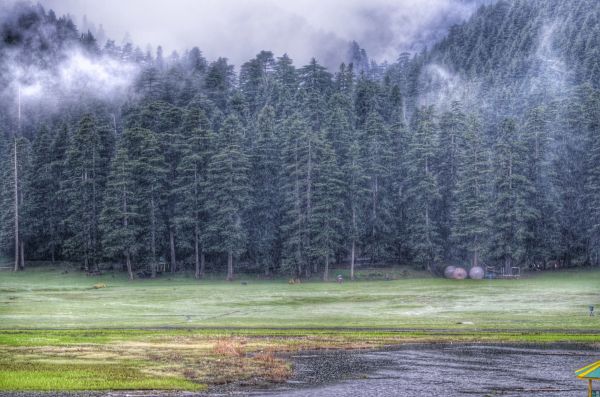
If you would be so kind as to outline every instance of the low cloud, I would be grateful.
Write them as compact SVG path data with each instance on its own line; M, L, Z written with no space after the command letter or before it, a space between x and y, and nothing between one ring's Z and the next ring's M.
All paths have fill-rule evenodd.
M120 0L41 0L42 4L60 14L70 13L81 28L99 29L100 23L109 37L119 40L129 35L133 41L144 49L148 43L153 46L162 45L167 51L187 49L197 45L210 60L224 55L238 65L265 48L279 55L287 53L300 64L315 56L323 63L334 66L346 56L349 42L355 40L377 61L394 61L402 51L417 51L443 35L449 26L467 18L479 4L494 0L372 0L368 2L361 0L303 0L287 1L265 0L129 0L125 2Z

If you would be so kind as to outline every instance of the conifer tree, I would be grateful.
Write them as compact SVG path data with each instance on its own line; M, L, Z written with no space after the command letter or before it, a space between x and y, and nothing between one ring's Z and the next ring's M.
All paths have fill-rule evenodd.
M309 165L314 158L310 162L309 160L314 154L308 150L309 137L311 133L309 125L299 114L295 114L292 118L288 119L283 126L282 131L284 137L283 164L284 219L282 230L284 235L283 250L283 268L297 277L310 274L310 259L308 254L310 245L307 230L308 211L311 192L309 185L310 178Z
M67 154L66 165L66 177L62 192L66 200L68 214L65 220L68 228L68 236L64 245L69 258L83 262L83 268L87 271L95 271L101 256L100 248L99 219L103 194L114 140L110 129L98 125L94 117L87 115L82 118L71 140Z
M480 125L477 119L472 116L467 118L466 131L464 135L464 142L458 148L459 165L457 169L456 199L456 204L452 209L452 215L453 219L451 233L451 241L461 250L471 256L471 266L478 266L486 245L486 237L488 229L487 214L488 204L487 199L489 171L488 156L485 149Z
M61 194L66 182L66 162L69 145L69 132L66 124L59 127L50 146L50 167L51 177L55 186L49 197L47 202L50 230L48 245L51 253L51 260L54 261L58 256L62 256L62 246L66 235L65 220L67 217L67 206L65 197Z
M432 107L419 109L415 116L413 131L410 143L408 157L409 164L408 177L410 208L410 228L411 248L416 263L430 270L436 261L440 259L440 250L439 231L436 216L436 212L440 197L437 176L434 172L434 163L437 146L437 129L434 118L434 111Z
M58 182L52 173L51 154L50 150L52 138L47 127L43 126L37 134L34 140L31 151L31 163L30 170L26 176L28 190L27 195L28 206L22 212L23 223L22 227L23 235L26 236L31 246L35 247L36 255L43 257L51 253L55 253L52 245L55 241L52 224L53 218L50 212L53 208L49 204L58 188Z
M467 120L465 115L459 102L453 102L449 111L445 112L440 118L439 125L439 149L436 163L440 196L438 221L439 233L442 246L442 256L447 259L454 256L453 249L453 245L450 238L451 231L454 227L452 213L456 205L455 192L457 186L458 170L460 166L459 148L463 145L462 141L467 129Z
M369 182L369 193L368 214L365 233L365 242L372 261L376 262L385 257L389 247L389 238L392 225L391 218L391 203L390 198L392 155L392 147L389 132L379 114L372 111L367 118L360 138L363 143L362 148L366 174Z
M236 117L230 116L224 121L216 141L216 149L208 168L208 184L211 190L208 205L208 209L211 216L208 230L213 238L212 247L214 251L227 253L227 280L231 281L234 275L233 265L234 257L238 257L243 253L247 239L247 233L244 226L244 218L249 196L249 183L248 179L249 163L243 147L243 135L241 123Z
M130 160L123 139L119 143L115 157L111 165L111 171L108 178L103 209L101 216L102 242L105 255L115 259L123 259L128 273L129 279L133 280L133 269L132 260L140 248L140 229L138 199L135 194L134 186L135 182L132 173L133 164Z
M183 148L182 160L179 164L177 186L179 190L179 199L176 210L178 227L190 237L186 239L192 242L194 254L195 278L204 277L206 248L208 237L206 229L208 220L207 205L209 187L207 183L208 168L214 145L214 136L210 129L209 122L203 110L197 108L193 108L188 111L182 130L185 142Z
M312 253L315 257L315 261L324 260L323 280L328 282L330 265L341 245L343 236L343 228L342 215L343 203L340 199L343 192L342 172L338 169L335 153L328 143L320 141L318 173L314 188L314 201L313 212L310 222L310 232Z
M350 146L347 161L343 169L344 170L343 181L344 183L341 195L344 199L345 207L343 214L345 221L346 236L349 245L350 261L350 277L353 281L355 277L355 264L359 248L362 246L361 241L364 236L364 231L362 227L365 221L365 210L370 197L369 184L360 150L360 146L356 138Z
M585 201L589 216L588 222L589 244L589 260L592 265L597 266L600 264L600 94L596 90L591 96L590 101L587 130L586 143L587 152L585 161L586 165L585 191L586 199Z
M536 210L528 204L527 198L533 190L532 184L525 173L526 169L524 145L522 137L518 134L514 120L508 119L501 124L498 138L495 146L493 199L491 200L490 217L492 223L490 240L491 246L489 250L493 258L502 262L506 273L510 273L512 267L522 261L526 253L526 241L531 238L531 232L526 226L539 215Z
M392 231L392 244L395 255L394 259L400 262L408 262L410 258L409 221L409 197L408 174L409 162L408 158L410 135L404 119L404 113L402 107L397 107L392 113L390 125L390 136L393 150L391 186L393 228Z
M275 111L271 106L267 106L261 110L258 119L258 129L257 140L254 146L251 158L251 178L252 182L251 191L251 208L248 220L249 244L257 265L264 270L266 274L270 274L275 269L278 262L277 248L280 239L279 230L281 222L282 195L281 188L282 177L281 168L281 144L278 139L275 123Z
M15 135L9 139L8 143L4 149L4 154L2 170L2 195L0 217L0 240L5 251L12 252L14 256L13 271L24 270L25 266L25 242L23 232L24 221L23 216L27 211L27 207L24 203L28 196L26 177L29 173L30 159L30 144L27 139L19 135Z
M553 244L554 224L557 220L553 217L555 212L552 201L553 193L549 185L548 160L548 150L550 142L547 123L548 110L538 106L527 113L523 129L523 137L525 148L525 176L529 182L529 188L523 192L526 207L530 208L535 212L526 225L528 238L525 242L526 248L525 260L530 263L544 263L551 255L554 249Z

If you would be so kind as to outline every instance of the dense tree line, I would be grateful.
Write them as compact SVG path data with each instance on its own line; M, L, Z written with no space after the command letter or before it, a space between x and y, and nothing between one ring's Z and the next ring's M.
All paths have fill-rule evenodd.
M343 63L334 74L314 60L298 68L286 54L278 58L266 50L244 64L237 73L224 57L208 63L196 47L180 56L163 57L162 50L145 54L129 45L120 47L109 41L101 50L90 33L79 35L74 25L36 8L32 12L81 47L139 64L142 70L133 86L130 99L115 111L114 104L81 102L82 107L4 131L1 142L0 241L4 253L15 257L14 270L25 268L26 259L76 261L89 273L109 264L123 266L131 276L192 268L199 279L210 269L234 278L234 269L328 279L331 266L349 266L353 277L356 263L413 265L434 271L443 264L518 266L536 266L554 261L567 265L599 265L600 228L600 97L596 51L600 49L595 21L600 7L585 0L534 9L529 2L515 1L486 6L430 51L387 65ZM545 33L543 21L551 12L568 14L570 25L558 27L557 37L578 44L569 48L574 75L560 95L539 96L536 90L523 90L531 81L531 75L517 73L531 67L535 38ZM477 97L486 104L476 107L469 99L440 101L434 107L419 100L431 87L419 77L432 62L439 62L486 87ZM5 48L17 38L3 33ZM15 125L5 113L6 125Z

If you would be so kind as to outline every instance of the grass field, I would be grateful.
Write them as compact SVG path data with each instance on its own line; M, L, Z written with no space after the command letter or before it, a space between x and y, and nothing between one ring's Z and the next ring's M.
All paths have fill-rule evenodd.
M199 281L183 276L150 280L127 281L123 274L88 277L78 272L63 273L59 270L52 271L35 269L20 273L0 272L0 329L60 328L225 327L318 327L430 328L527 329L594 330L600 325L600 318L588 318L588 304L600 305L600 272L585 271L538 274L519 280L458 281L428 278L382 281L346 282L342 284L315 282L290 286L286 281L256 281L248 278L246 286L239 282ZM94 284L105 284L106 288L94 289Z
M289 365L278 353L297 350L331 348L368 348L411 342L507 342L518 343L571 342L600 344L600 317L588 317L588 304L600 305L600 271L587 271L538 274L518 280L455 281L429 278L335 283L317 282L289 285L286 280L260 281L248 278L244 282L198 281L184 275L153 280L129 281L120 273L92 277L58 268L54 270L31 269L23 273L0 272L0 390L84 390L127 389L198 390L225 383L258 385L281 381L291 374ZM94 284L104 284L106 288L94 288Z

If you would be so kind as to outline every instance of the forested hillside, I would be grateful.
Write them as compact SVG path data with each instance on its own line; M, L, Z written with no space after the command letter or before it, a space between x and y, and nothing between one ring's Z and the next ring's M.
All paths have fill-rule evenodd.
M514 266L531 267L553 262L562 266L598 266L600 257L600 3L594 0L505 0L483 7L465 23L452 28L445 39L420 54L400 54L396 63L377 65L354 42L351 60L332 72L314 60L303 66L295 65L290 55L277 56L265 50L236 69L224 58L207 61L198 48L166 57L160 49L143 51L131 44L98 43L90 32L79 32L71 20L38 7L17 5L0 25L0 162L0 249L14 260L15 270L26 268L27 260L74 261L90 272L111 265L125 266L130 275L194 269L198 279L209 271L226 273L229 280L236 270L328 279L331 266L407 264L433 270L445 264Z

